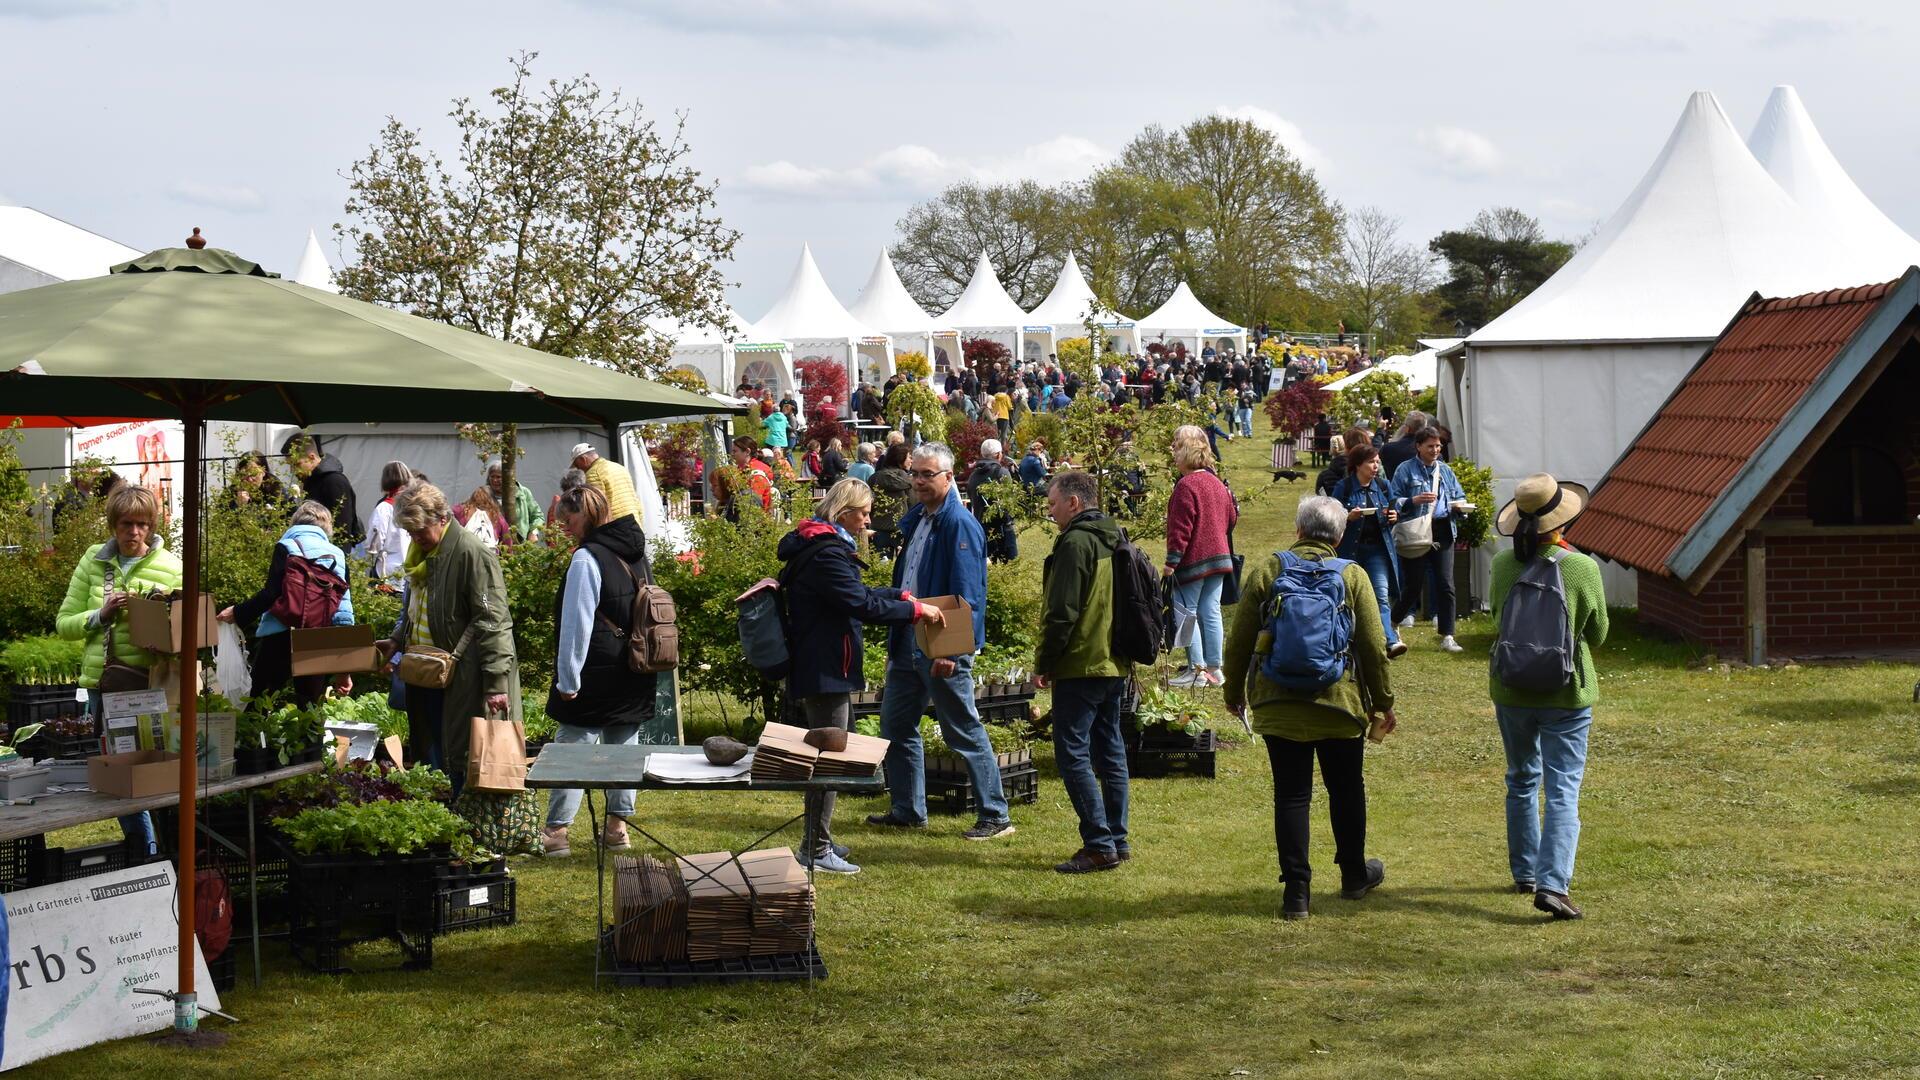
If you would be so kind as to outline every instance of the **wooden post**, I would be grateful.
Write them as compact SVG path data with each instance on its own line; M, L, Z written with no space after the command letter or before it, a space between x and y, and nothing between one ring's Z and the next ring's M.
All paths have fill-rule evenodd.
M180 630L180 735L178 827L178 879L176 884L178 927L177 978L174 1031L189 1034L197 1029L198 1009L195 982L196 941L195 937L196 797L199 758L197 742L198 655L200 627L202 472L204 406L193 400L183 410L187 487L184 500L182 590L186 599Z
M1752 531L1748 536L1746 551L1746 586L1745 605L1747 640L1747 661L1752 667L1767 663L1766 586L1766 550L1764 534Z

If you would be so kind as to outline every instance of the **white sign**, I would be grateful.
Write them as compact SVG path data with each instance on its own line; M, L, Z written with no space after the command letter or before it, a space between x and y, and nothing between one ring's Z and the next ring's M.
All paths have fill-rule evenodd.
M108 719L139 716L143 714L166 713L170 708L165 689L102 694L103 714Z
M177 990L177 921L174 871L170 863L160 862L5 895L10 940L9 993L0 1070L10 1070L38 1059L104 1041L166 1030L173 1022L173 1003L162 996L134 993L135 988ZM219 1009L219 1000L196 944L195 988L205 1007Z

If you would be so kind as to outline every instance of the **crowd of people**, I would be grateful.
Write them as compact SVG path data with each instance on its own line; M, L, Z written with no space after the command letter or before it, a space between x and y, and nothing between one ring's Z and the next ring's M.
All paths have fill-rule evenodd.
M1050 696L1055 763L1079 822L1079 848L1054 869L1073 874L1112 870L1131 858L1126 753L1118 710L1132 662L1115 647L1115 620L1125 617L1116 563L1123 537L1093 473L1050 460L1039 443L1018 459L992 438L963 477L948 446L892 434L818 470L826 494L778 545L794 668L785 688L795 721L844 729L863 677L864 625L888 626L881 723L890 806L866 819L872 828L918 830L928 825L920 718L931 708L946 746L964 762L979 808L964 837L987 841L1015 831L993 747L974 701L973 659L985 645L987 563L1019 556L1017 528L994 504L993 485L1014 479L1041 491L1058 534L1042 571L1044 612L1032 672ZM1385 881L1383 862L1367 856L1364 743L1397 727L1392 661L1408 651L1399 634L1429 591L1442 650L1454 654L1453 523L1472 508L1445 458L1443 433L1415 412L1388 442L1362 426L1328 437L1341 473L1298 506L1294 542L1283 552L1245 557L1233 544L1241 507L1218 469L1212 430L1182 426L1168 447L1177 475L1168 503L1162 587L1187 664L1171 678L1176 687L1221 686L1228 709L1264 739L1269 758L1284 918L1304 918L1311 909L1308 818L1316 760L1328 793L1342 897L1361 899ZM354 492L335 458L298 439L285 452L303 498L282 494L264 461L244 461L226 495L231 502L291 506L258 592L218 613L252 640L253 695L289 692L302 703L320 699L332 679L291 675L289 628L353 623L348 551L367 554L376 577L400 596L401 614L377 643L410 726L408 752L463 785L471 717L518 718L522 688L498 550L556 532L577 545L554 600L557 646L545 703L561 742L634 743L653 712L657 676L634 672L626 657L637 591L652 578L629 475L585 442L573 448L560 493L543 515L526 486L506 497L497 463L459 504L402 461L382 469L381 497L362 525ZM1509 858L1515 888L1556 919L1581 916L1569 893L1578 829L1577 802L1597 687L1591 650L1606 640L1607 616L1596 564L1563 543L1562 531L1585 503L1585 490L1542 475L1523 481L1496 523L1515 543L1495 558L1491 604L1534 618L1543 594L1563 598L1566 641L1562 681L1537 679L1549 632L1524 633L1503 667L1505 636L1495 650L1490 688L1507 758ZM110 535L76 566L58 632L87 641L84 685L99 692L140 682L160 658L115 635L117 615L138 588L178 588L180 565L158 539L159 500L145 488L121 486L106 498ZM772 504L785 456L745 436L735 439L719 505ZM815 843L800 858L821 872L861 872L833 824L833 798L816 794L806 807ZM952 595L970 608L973 642L951 655L926 655L911 624L945 622L943 611L919 598ZM581 793L557 790L550 797L541 850L565 857ZM456 658L443 686L405 678L407 655L432 649ZM1213 357L1198 372L1169 368L1167 386L1217 373L1230 387L1255 375L1239 358ZM600 845L625 849L632 792L614 792ZM862 582L868 553L893 559L890 586ZM134 815L122 827L151 846L151 827Z

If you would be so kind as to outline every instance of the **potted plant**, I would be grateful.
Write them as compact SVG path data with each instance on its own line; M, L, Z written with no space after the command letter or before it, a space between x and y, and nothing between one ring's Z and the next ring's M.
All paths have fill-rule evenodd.
M273 744L273 726L269 719L286 697L286 690L253 698L236 718L236 771L244 776L271 771L279 765L278 751Z

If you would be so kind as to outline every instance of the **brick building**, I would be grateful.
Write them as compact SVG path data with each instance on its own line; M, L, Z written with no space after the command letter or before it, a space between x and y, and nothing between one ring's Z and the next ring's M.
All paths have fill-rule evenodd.
M1569 531L1568 540L1584 551L1637 570L1641 620L1758 663L1769 655L1804 656L1920 648L1920 333L1920 268L1894 282L1779 299L1751 299L1597 486L1588 509Z

